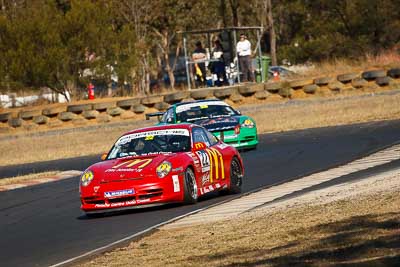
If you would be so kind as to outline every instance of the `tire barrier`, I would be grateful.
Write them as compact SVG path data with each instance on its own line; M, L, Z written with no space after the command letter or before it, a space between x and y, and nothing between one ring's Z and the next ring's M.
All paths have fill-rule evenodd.
M342 83L346 83L350 82L354 79L358 78L359 76L359 74L357 73L345 73L347 74L342 74L337 76L337 80Z
M364 93L377 92L385 90L400 90L400 68L392 68L387 70L380 69L368 70L358 73L346 73L334 76L325 76L284 81L260 83L249 83L236 85L229 87L221 87L198 89L148 96L115 100L111 99L107 101L101 99L67 104L52 104L41 109L32 107L27 108L7 109L0 112L0 134L11 134L17 131L29 131L61 128L67 125L77 127L95 123L101 124L119 121L136 120L144 120L144 112L164 111L172 104L183 101L214 98L228 100L237 105L244 103L266 103L280 101L287 101L292 99L330 96L347 92Z

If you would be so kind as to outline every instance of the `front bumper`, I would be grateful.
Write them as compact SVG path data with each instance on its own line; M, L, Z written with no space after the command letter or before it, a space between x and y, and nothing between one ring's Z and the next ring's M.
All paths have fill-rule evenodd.
M81 187L81 209L86 213L97 213L120 210L156 206L169 203L183 202L183 190L182 183L179 181L179 187L174 186L172 180L172 175L168 175L167 177L160 179L156 182L152 181L151 183L138 183L138 181L112 182L85 187ZM135 191L131 194L127 194L111 197L106 197L104 193L109 192L129 191L131 190ZM176 178L182 181L180 175Z
M223 131L224 139L224 143L228 144L239 149L251 149L256 147L258 143L257 130L255 127L253 128L241 128L239 134L235 134L234 130L229 130ZM221 132L216 131L212 133L218 138L221 139Z

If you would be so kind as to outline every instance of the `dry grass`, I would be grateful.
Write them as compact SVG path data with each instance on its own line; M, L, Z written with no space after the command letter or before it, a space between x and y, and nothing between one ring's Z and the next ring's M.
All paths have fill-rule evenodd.
M108 151L112 145L121 134L132 129L130 125L116 127L64 133L59 133L52 135L30 136L20 136L16 138L0 141L0 165L19 164L30 162L37 162L70 157L76 157L103 153Z
M270 106L263 104L254 109L250 108L244 113L253 117L256 121L260 133L274 132L355 123L400 118L400 94L392 95L376 95L372 97L359 97L344 99L335 96L329 99L333 101L315 101L306 99L299 104L291 104ZM0 140L0 166L12 164L18 164L64 158L98 154L108 151L116 139L123 133L135 127L128 123L124 126L99 128L92 130L79 131L49 135L21 136L17 138ZM271 97L268 103L281 102L282 100ZM247 104L237 108L246 110ZM155 122L143 121L142 125ZM249 100L252 104L257 104L256 100Z
M4 186L14 184L29 182L36 179L46 178L49 177L54 176L60 172L58 171L48 171L50 172L36 173L35 173L27 175L15 177L5 178L0 179L0 186Z
M363 58L358 60L350 59L335 59L316 64L315 64L313 68L310 68L303 72L302 73L303 76L333 76L346 73L358 72L362 72L366 70L373 69L383 69L399 67L400 58L400 54L398 52L389 50L376 56L372 55L367 55Z
M347 198L328 203L320 204L316 201L270 212L267 208L260 212L254 212L231 220L176 229L161 230L137 242L133 242L127 247L114 250L79 266L132 266L132 263L139 266L202 266L206 263L208 267L215 266L288 266L292 265L303 266L332 266L340 264L345 264L369 266L393 266L400 261L400 202L398 186L396 190L392 190Z
M400 94L395 95L385 95L370 97L343 99L338 98L331 101L321 103L321 102L308 101L297 105L284 105L267 108L263 108L262 112L256 111L245 113L251 116L256 120L258 128L260 132L274 132L320 127L340 125L371 121L375 121L400 118Z

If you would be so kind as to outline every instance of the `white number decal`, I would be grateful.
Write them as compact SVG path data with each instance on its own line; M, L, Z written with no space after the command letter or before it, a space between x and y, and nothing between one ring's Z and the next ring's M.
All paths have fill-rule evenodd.
M201 150L199 151L197 151L196 154L198 155L202 169L202 172L205 172L210 170L210 160L209 156L205 151Z

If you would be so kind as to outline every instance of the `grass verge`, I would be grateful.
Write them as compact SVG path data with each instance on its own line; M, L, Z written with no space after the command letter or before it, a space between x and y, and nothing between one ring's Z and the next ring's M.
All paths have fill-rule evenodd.
M45 178L49 177L54 176L60 172L58 171L48 171L50 172L35 173L21 176L15 177L4 178L0 179L0 186L4 186L16 184L21 183L31 182L33 180Z
M358 185L353 184L325 189L292 199L275 204L275 207L266 207L228 220L182 228L162 229L151 235L131 244L127 247L114 250L78 266L127 266L133 264L143 266L201 266L205 263L209 266L335 266L339 265L364 266L393 266L400 261L400 200L398 196L400 192L399 173L391 177L369 178Z
M400 118L400 93L396 92L390 95L382 95L356 96L347 98L339 97L332 97L319 100L300 100L293 104L289 102L277 104L260 104L255 108L250 108L258 102L247 103L242 106L236 106L246 114L253 117L257 122L259 133L275 132L355 123ZM0 166L33 162L98 154L108 151L114 142L122 133L149 122L143 119L142 123L128 123L116 126L107 126L90 130L66 132L60 132L50 135L46 134L30 136L19 136L15 138L0 140Z

